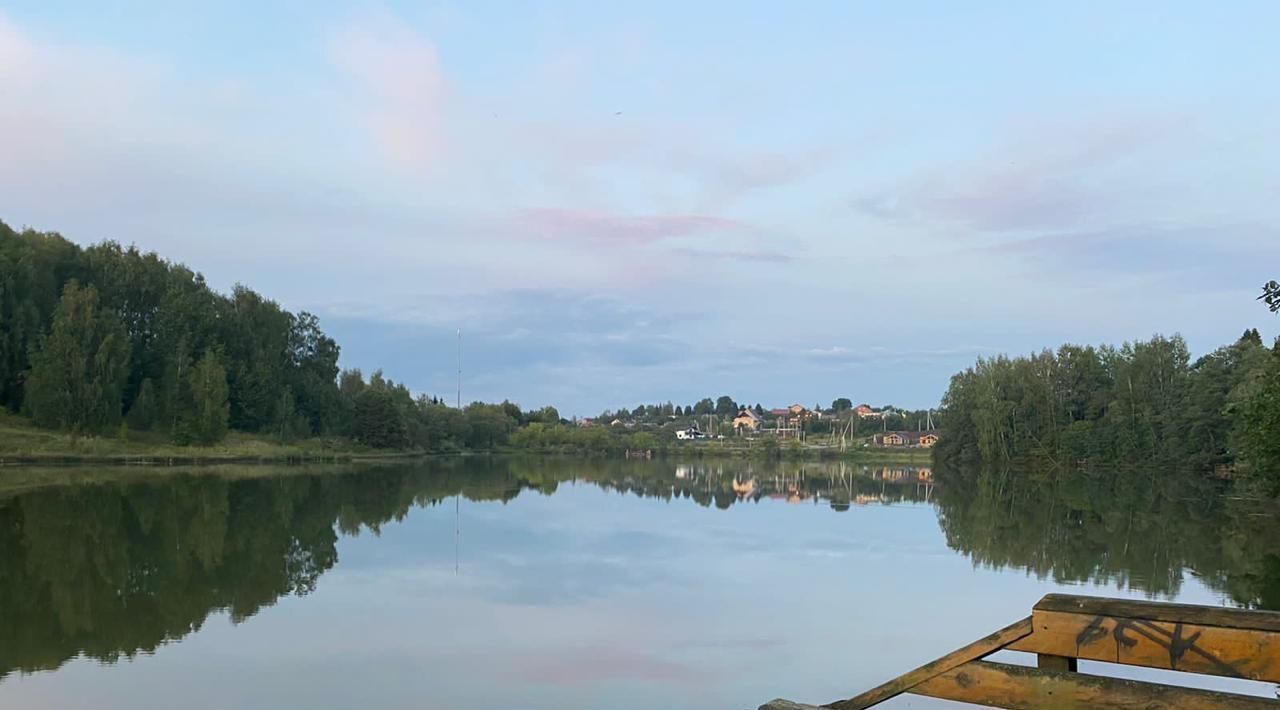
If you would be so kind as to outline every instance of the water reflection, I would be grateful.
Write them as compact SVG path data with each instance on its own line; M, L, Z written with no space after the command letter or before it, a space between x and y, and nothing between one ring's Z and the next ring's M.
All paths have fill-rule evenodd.
M1243 605L1280 609L1280 555L1274 547L1280 520L1224 496L1221 482L1115 473L1063 480L1015 474L941 472L936 483L931 469L837 464L766 464L736 461L677 463L654 461L620 462L493 458L346 469L291 469L279 474L257 469L155 475L128 471L95 472L84 484L16 487L14 480L39 480L40 475L5 472L8 488L0 487L0 676L55 668L80 654L106 662L147 652L199 630L211 612L225 611L238 622L285 596L310 594L338 561L339 536L378 531L418 507L435 506L457 495L471 501L509 501L526 490L550 495L567 482L588 483L609 491L665 500L687 499L714 508L781 502L819 506L848 514L857 507L906 501L934 505L948 546L986 567L1015 567L1060 582L1090 581L1174 597L1188 572Z
M1061 477L1014 472L947 471L942 478L935 501L948 546L969 556L977 564L994 568L1015 567L1062 584L1086 582L1139 590L1152 596L1171 598L1178 594L1187 574L1198 577L1210 588L1226 593L1237 604L1253 608L1280 609L1280 519L1277 506L1234 494L1227 483L1197 475L1170 475L1160 471L1106 470Z

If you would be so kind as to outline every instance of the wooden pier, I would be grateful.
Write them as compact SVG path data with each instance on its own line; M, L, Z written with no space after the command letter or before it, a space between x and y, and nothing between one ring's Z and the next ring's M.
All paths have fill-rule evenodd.
M1228 710L1280 710L1280 700L1114 678L1076 672L1078 659L1251 680L1280 683L1280 613L1054 594L1042 598L1029 617L855 697L820 706L833 710L862 710L905 693L1008 709L1077 708ZM1037 667L1016 666L982 660L1001 649L1037 654ZM819 707L780 699L762 705L760 710L815 710Z

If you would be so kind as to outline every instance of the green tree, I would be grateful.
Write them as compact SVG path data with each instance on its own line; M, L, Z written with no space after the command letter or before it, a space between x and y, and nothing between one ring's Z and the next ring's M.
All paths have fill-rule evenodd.
M191 375L191 355L186 337L180 337L166 356L160 390L161 405L159 409L160 416L167 426L169 434L177 440L185 440L186 434L180 430L183 421L190 420L192 403L189 392L189 379Z
M504 400L500 405L504 413L518 426L527 423L524 413L517 404L513 403L508 400ZM620 411L626 412L625 408Z
M158 417L158 404L156 391L151 379L147 378L143 380L138 393L126 416L126 420L130 429L137 431L148 431L155 425Z
M732 398L726 395L722 395L715 401L714 413L722 417L731 416L738 412L738 407Z
M831 409L838 413L850 410L853 408L852 401L848 398L841 397L834 400L831 406Z
M1271 495L1280 495L1280 438L1277 434L1280 430L1280 340L1271 351L1256 392L1243 408L1243 442L1245 459L1248 464L1249 476L1263 483Z
M31 359L32 367L27 380L27 406L35 421L43 425L74 432L99 432L118 424L121 416L122 394L128 371L129 347L126 333L118 318L100 307L97 291L91 286L82 287L73 279L67 285L54 313L50 332L40 340L38 349Z
M288 366L284 377L298 417L306 419L306 426L300 429L295 421L288 424L302 434L306 431L327 432L337 428L342 412L339 389L337 384L339 348L336 342L321 331L317 317L305 311L295 316L290 316L288 347Z
M551 425L560 424L560 414L556 408L548 405L538 410L529 412L525 416L526 421L533 423L539 423Z
M1241 407L1242 419L1239 435L1250 477L1261 482L1271 495L1280 495L1280 436L1276 436L1280 429L1280 338L1270 350L1256 381L1252 383L1245 382L1244 402ZM1272 312L1280 312L1280 285L1273 281L1265 285L1263 298Z
M293 441L310 433L313 419L300 411L291 386L285 386L278 403L274 431L278 439L283 442Z
M516 423L502 406L476 402L467 406L464 411L468 428L467 443L470 447L478 449L491 449L506 443L508 435L516 428Z
M420 399L418 416L422 426L418 429L419 439L413 442L427 451L451 450L461 448L466 442L469 431L466 417L462 411L439 402L423 402ZM544 417L547 409L555 408L544 408Z
M0 221L0 405L14 411L22 410L26 376L42 336L47 332L64 287L68 280L79 274L81 253L79 247L56 234L25 230L17 233Z
M227 374L217 354L208 349L192 369L188 388L191 404L182 427L191 442L202 445L211 445L222 440L227 433L230 410Z
M1259 300L1263 300L1271 311L1280 313L1280 282L1272 280L1263 286L1263 294L1259 296Z
M392 391L384 386L367 386L356 396L351 427L353 438L368 446L376 448L404 448L408 442L407 425L400 410L397 406ZM381 376L374 374L381 382Z

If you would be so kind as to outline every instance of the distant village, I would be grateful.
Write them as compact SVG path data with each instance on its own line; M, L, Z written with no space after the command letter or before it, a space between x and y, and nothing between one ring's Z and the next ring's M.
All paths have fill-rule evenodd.
M930 448L938 441L938 413L934 410L906 410L888 406L876 407L866 404L853 405L851 399L838 399L829 407L815 406L811 408L797 403L784 408L764 409L760 404L746 405L737 403L725 395L716 400L706 399L685 408L668 403L605 411L596 417L573 420L578 426L650 430L660 434L669 434L681 442L734 437L749 439L770 437L800 441L812 445L839 444L897 448Z

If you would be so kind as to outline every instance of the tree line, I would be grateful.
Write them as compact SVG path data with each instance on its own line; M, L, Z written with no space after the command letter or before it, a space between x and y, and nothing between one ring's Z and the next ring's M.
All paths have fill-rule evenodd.
M720 425L725 425L741 412L751 411L767 423L777 422L779 418L760 404L739 403L732 396L722 395L715 399L708 397L688 406L675 405L671 402L638 405L633 409L625 407L602 411L593 421L607 424L617 420L630 424L665 426L670 421L680 426L705 425L710 417ZM940 414L933 410L907 410L885 405L877 411L874 417L858 417L854 412L855 405L850 398L840 397L832 401L830 408L815 404L810 412L822 413L822 417L805 416L804 427L806 434L827 434L833 431L844 431L852 419L851 433L856 437L868 437L885 430L914 430L925 427L929 421L937 422Z
M1183 338L1158 336L1118 347L1066 345L1027 356L985 358L953 377L943 400L944 427L935 455L941 460L1000 465L1027 459L1072 465L1080 463L1133 464L1209 469L1233 466L1280 492L1280 366L1280 339L1268 349L1256 329L1250 329L1235 342L1193 360ZM1273 311L1280 310L1280 289L1272 282L1261 297Z
M225 295L210 288L200 273L152 254L109 241L83 248L55 233L13 229L0 221L0 407L30 416L37 425L80 435L143 433L182 444L214 445L232 429L288 441L312 436L345 437L374 448L489 448L502 443L514 428L533 421L560 422L554 407L524 413L514 403L474 403L460 411L428 396L414 397L407 388L375 372L367 378L358 370L339 371L339 345L321 330L317 317L307 312L293 313L241 284Z

